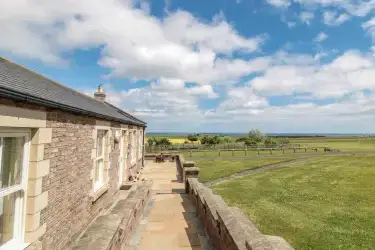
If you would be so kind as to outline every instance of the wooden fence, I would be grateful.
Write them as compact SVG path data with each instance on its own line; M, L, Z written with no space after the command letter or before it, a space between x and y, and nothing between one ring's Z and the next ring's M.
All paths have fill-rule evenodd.
M266 154L271 155L275 154L298 153L302 153L315 152L322 151L320 152L326 151L327 147L291 147L289 148L256 148L234 149L230 149L208 150L198 150L200 149L195 150L175 151L164 151L164 153L172 153L177 154L181 153L188 157L199 156L237 156L260 155L264 155Z

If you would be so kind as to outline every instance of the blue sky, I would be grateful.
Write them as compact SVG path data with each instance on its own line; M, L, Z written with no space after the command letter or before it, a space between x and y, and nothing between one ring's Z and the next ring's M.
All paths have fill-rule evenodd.
M148 122L148 131L205 132L244 132L252 128L259 128L265 132L324 133L375 133L375 16L375 0L209 0L201 1L155 0L121 0L35 1L5 0L0 2L0 30L4 35L0 42L1 55L80 91L91 94L99 84L103 84L108 101L130 112Z

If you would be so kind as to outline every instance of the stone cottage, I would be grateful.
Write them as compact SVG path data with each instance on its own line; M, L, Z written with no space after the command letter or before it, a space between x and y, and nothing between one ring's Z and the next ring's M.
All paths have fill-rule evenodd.
M100 86L93 98L74 90L14 63L0 57L0 229L0 250L37 249L59 250L66 248L98 214L104 208L108 205L122 185L137 179L137 174L143 165L144 134L146 123L105 101L105 94Z

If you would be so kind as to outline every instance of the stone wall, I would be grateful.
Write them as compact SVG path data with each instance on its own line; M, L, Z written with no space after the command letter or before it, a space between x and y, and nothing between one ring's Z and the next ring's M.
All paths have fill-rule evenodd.
M262 234L258 229L247 217L241 210L235 207L229 207L220 196L213 194L212 190L206 187L197 180L197 170L194 170L195 178L188 178L191 176L187 176L186 180L186 191L196 207L198 217L201 221L210 239L212 244L216 249L225 250L293 250L292 246L282 238L277 236L271 236ZM189 171L195 167L189 167ZM185 167L184 170L187 172Z
M120 144L115 142L114 136L110 136L108 143L110 145L108 177L108 190L98 199L94 201L90 195L93 187L91 175L93 167L92 150L94 148L95 138L93 138L93 130L95 129L96 119L91 117L80 116L57 110L47 112L47 127L52 128L52 142L45 147L45 159L50 159L50 174L43 178L43 190L48 190L49 194L49 200L48 205L41 213L41 223L47 223L47 229L42 239L43 249L62 249L69 244L80 234L82 229L100 213L103 208L110 204L116 199L116 195L119 188L119 166ZM120 124L115 122L111 122L111 134L120 129Z
M101 250L124 250L128 248L126 246L137 227L144 208L150 196L150 192L152 183L150 180L146 182L142 182L133 186L130 191L120 191L120 192L129 193L124 197L120 197L108 211L95 219L92 223L72 247L71 250L86 250L90 249ZM125 194L120 194L121 196Z
M0 98L0 127L14 127L30 129L32 140L39 141L30 149L30 162L35 161L29 168L29 175L33 174L33 178L39 178L40 182L30 182L28 189L27 212L31 203L36 212L31 216L27 214L26 224L28 230L37 230L32 235L33 240L26 241L32 243L27 249L59 250L64 249L76 239L93 219L97 217L103 210L109 206L118 198L120 185L119 180L119 166L120 144L114 140L114 136L109 136L108 147L108 187L102 195L93 199L92 195L93 189L93 154L95 158L95 149L96 139L93 135L97 128L97 121L108 124L108 133L112 135L121 129L128 129L127 125L114 122L103 121L93 117L89 117L66 112L60 110L43 108L37 105L32 105ZM126 166L137 171L142 167L142 159L137 159L136 164ZM43 112L43 116L35 115Z

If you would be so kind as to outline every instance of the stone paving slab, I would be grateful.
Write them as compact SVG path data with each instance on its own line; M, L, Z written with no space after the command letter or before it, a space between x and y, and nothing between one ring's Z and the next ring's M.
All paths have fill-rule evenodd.
M172 250L203 250L211 250L212 248L205 232L196 215L196 209L186 194L182 193L185 184L177 182L177 174L175 162L156 163L148 161L143 171L143 177L147 180L153 180L153 184L152 189L153 193L152 197L147 205L142 217L141 222L127 249L136 250L151 250L155 249Z

